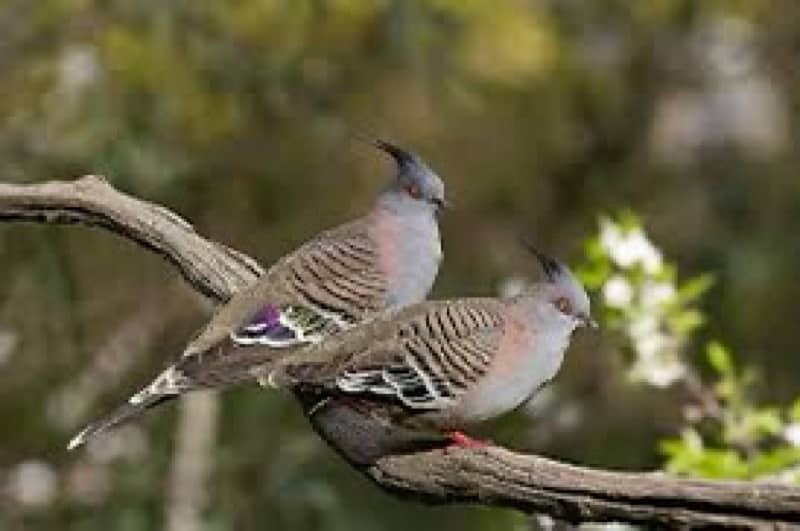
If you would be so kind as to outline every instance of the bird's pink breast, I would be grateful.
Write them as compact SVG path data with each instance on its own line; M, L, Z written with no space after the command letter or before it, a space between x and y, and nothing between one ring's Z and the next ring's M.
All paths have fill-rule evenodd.
M523 359L531 355L531 345L534 339L534 331L530 325L521 321L517 316L510 316L506 321L505 330L501 339L497 354L492 364L491 371L497 376L501 377L515 375L521 367Z
M425 299L436 277L441 259L441 248L437 222L433 216L424 212L417 212L410 215L400 215L387 209L378 209L373 213L374 219L370 233L378 252L378 263L386 281L387 289L387 303L395 307L419 302Z
M388 279L392 279L396 275L398 260L399 260L397 243L399 235L399 224L388 214L380 210L374 212L375 221L371 226L371 237L375 243L378 249L378 260L379 266L382 272Z
M465 396L459 412L466 423L479 422L502 414L516 407L530 395L537 385L542 361L535 348L536 334L530 324L524 321L512 311L506 317L505 328L489 370L476 386Z

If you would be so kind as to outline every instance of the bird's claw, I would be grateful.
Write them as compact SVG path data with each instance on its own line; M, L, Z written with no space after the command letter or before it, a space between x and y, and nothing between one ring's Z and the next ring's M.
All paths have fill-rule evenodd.
M466 449L483 449L491 444L487 441L481 440L473 438L460 431L447 432L447 436L449 440L450 446L453 446Z

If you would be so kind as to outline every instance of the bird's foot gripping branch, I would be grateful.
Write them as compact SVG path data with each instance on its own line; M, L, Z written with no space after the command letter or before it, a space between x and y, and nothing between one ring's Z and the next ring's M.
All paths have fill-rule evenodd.
M659 474L611 472L569 465L536 456L517 453L493 446L472 449L456 448L434 437L429 440L385 427L367 412L344 401L315 412L310 421L319 434L371 480L392 493L432 503L467 502L516 508L528 512L540 512L571 521L621 521L670 526L721 526L741 528L785 528L800 524L800 488L763 483L721 482L680 479ZM254 282L264 271L255 261L245 255L199 236L189 223L168 210L121 193L100 178L91 176L72 182L52 182L28 185L0 183L0 220L66 224L77 223L104 228L158 253L177 268L195 289L217 302L225 301L238 290Z

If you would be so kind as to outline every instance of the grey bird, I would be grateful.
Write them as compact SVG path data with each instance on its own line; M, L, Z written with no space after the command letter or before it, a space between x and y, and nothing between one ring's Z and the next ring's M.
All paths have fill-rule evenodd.
M254 380L252 369L280 357L289 356L302 347L318 343L329 335L350 327L387 308L399 307L424 300L433 285L442 257L437 214L446 204L443 181L417 155L383 140L376 140L372 143L395 159L397 171L365 216L322 233L279 260L251 287L236 294L216 312L210 321L186 347L180 359L111 414L92 423L72 439L67 448L77 448L89 438L132 418L149 408L192 390L226 387Z
M582 285L564 264L536 251L547 280L529 286L522 294L509 299L473 298L425 302L386 312L369 321L263 369L260 378L263 384L291 389L300 399L311 418L331 400L350 399L390 425L415 430L434 430L449 437L454 444L471 445L474 441L462 433L462 429L512 410L527 400L542 386L555 376L561 365L573 332L577 327L596 326L590 315L590 301Z

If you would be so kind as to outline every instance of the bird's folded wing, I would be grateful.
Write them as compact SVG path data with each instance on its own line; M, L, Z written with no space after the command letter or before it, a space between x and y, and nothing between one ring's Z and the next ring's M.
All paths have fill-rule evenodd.
M487 372L502 336L503 318L497 302L489 299L466 299L468 300L423 303L347 332L354 340L344 339L321 345L314 361L302 356L286 360L279 370L283 375L278 379L296 384L318 386L340 393L368 395L396 401L411 409L440 409L453 403Z
M351 326L365 316L382 308L385 302L387 288L384 277L381 273L376 249L364 226L363 219L323 233L280 260L260 279L251 287L241 291L221 309L185 350L185 355L204 353L221 345L225 353L254 346L282 348L318 342L329 334Z

